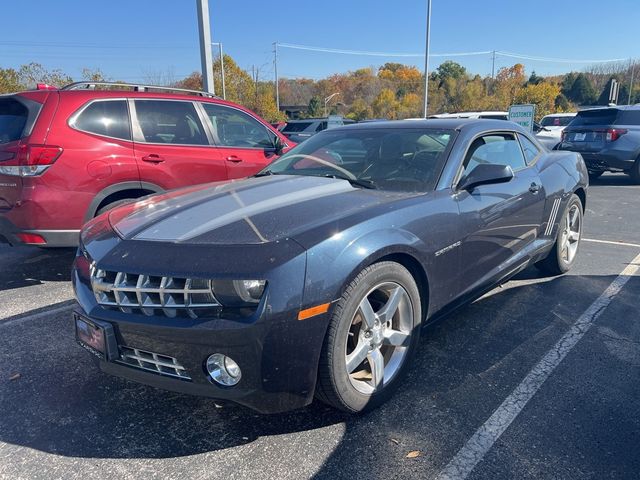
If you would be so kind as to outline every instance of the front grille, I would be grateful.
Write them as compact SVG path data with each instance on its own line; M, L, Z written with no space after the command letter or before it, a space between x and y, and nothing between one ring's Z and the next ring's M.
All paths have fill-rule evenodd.
M93 291L98 304L105 308L116 309L126 313L141 313L148 316L157 315L164 315L169 317L184 316L195 318L204 315L221 306L213 294L210 280L190 278L183 278L167 276L157 276L108 271L100 269L93 265L91 269L91 282Z
M133 348L120 346L120 357L116 362L161 375L191 381L191 377L187 373L185 369L175 358L168 356Z

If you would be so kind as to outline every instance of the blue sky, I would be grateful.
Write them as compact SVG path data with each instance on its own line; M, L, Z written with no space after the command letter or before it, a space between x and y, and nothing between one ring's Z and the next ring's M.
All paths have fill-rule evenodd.
M99 68L112 79L139 81L163 75L179 79L200 68L195 0L112 0L99 2L62 0L24 0L20 2L3 2L0 36L0 67L13 67L33 61L79 76L83 67ZM578 60L640 57L640 46L636 34L640 19L640 3L636 0L619 0L615 3L594 0L433 0L431 40L433 54L493 50L513 52L536 56ZM210 0L212 40L223 43L225 49L244 69L259 68L261 78L273 78L272 42L276 42L342 49L383 52L424 53L426 0L385 1L381 0L325 0L321 2L245 0ZM317 78L366 66L377 66L391 60L423 66L421 58L381 57L320 53L280 48L279 67L280 76ZM586 64L575 62L525 61L527 72L550 74L582 69ZM491 55L452 58L474 73L486 74L491 72ZM517 59L498 56L497 67L512 65ZM430 66L434 67L447 58L433 56Z

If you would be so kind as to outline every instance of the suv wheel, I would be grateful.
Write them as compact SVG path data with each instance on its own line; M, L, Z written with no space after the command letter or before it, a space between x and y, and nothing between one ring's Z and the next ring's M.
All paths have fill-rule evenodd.
M355 413L371 410L387 400L398 387L406 371L418 343L421 314L420 294L415 281L407 269L398 263L386 261L366 267L347 287L334 309L321 354L316 395L322 401L346 412Z

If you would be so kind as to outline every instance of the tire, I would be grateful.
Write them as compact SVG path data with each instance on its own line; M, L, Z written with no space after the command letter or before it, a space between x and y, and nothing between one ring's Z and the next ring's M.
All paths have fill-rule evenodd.
M114 208L136 200L137 199L129 198L127 199L123 199L112 202L104 206L103 206L97 210L95 215L96 217Z
M629 174L632 180L635 184L640 184L640 158L635 161L635 162L632 168L630 169Z
M559 223L556 239L552 248L547 257L535 265L543 272L552 275L560 275L566 273L572 267L576 260L582 235L583 213L582 203L577 195L573 194L570 198Z
M419 341L421 316L421 298L415 281L407 269L395 262L385 261L366 267L349 285L335 306L323 346L319 365L316 395L323 402L338 409L351 413L358 413L372 410L387 400L399 386L406 372ZM385 314L385 309L389 310L392 315Z
M594 172L590 171L588 172L589 180L590 182L598 179L603 175L604 171L600 171Z

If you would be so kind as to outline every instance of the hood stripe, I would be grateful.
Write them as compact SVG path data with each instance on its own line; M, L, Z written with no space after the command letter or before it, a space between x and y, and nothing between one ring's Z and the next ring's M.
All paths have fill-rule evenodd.
M255 227L251 221L250 217L272 210L296 203L303 202L323 197L352 191L353 187L346 181L336 181L326 185L321 185L276 196L247 206L243 206L238 192L228 192L237 194L231 196L237 204L238 208L229 209L217 217L205 222L197 221L190 214L181 219L181 212L162 220L150 227L145 229L134 236L135 239L157 241L161 240L186 241L215 229L226 226L242 220L248 221L249 226Z

